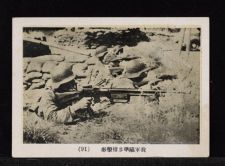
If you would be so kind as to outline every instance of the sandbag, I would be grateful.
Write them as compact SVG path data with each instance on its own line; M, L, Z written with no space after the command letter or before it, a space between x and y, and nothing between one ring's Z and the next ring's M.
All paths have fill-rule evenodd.
M44 81L37 83L33 83L30 87L29 89L31 90L35 89L39 89L44 88L45 84L45 81Z
M55 61L60 62L64 60L66 58L62 55L45 55L43 56L39 56L32 59L32 61L44 62L49 61Z
M25 78L25 81L29 81L28 82L34 79L41 78L42 77L42 73L38 72L31 72L27 74Z
M24 63L28 63L34 58L27 57L23 57L23 61Z
M47 73L43 73L42 79L45 80L47 80L51 78L51 74Z
M31 82L28 82L24 81L23 84L29 86L31 85Z
M32 83L38 83L44 81L41 79L34 79L33 78Z
M43 63L41 62L39 62L31 61L27 68L27 72L26 70L27 73L34 72L41 72L42 67Z
M26 90L30 87L26 84L23 84L23 89Z
M23 71L25 74L28 64L28 63L23 63Z
M52 80L50 79L49 78L45 85L46 88L48 88L52 86Z
M23 69L24 73L25 73L29 64L31 60L31 58L23 58Z
M49 61L45 62L42 68L42 72L48 73L52 73L50 72L56 67L58 63L54 61Z
M65 62L80 63L86 62L85 61L89 58L87 56L78 54L76 55L71 55L67 54L69 55L65 55Z

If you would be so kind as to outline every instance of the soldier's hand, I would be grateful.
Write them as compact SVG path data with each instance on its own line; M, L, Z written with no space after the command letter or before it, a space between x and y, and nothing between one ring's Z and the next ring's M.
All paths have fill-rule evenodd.
M79 107L80 109L84 109L90 107L92 100L92 98L90 97L86 97L84 98L83 98L79 101L76 103Z
M84 97L86 98L82 98L82 99L71 106L70 105L70 110L72 114L73 115L80 111L80 110L85 109L90 107L92 100L91 102L92 98L90 97Z

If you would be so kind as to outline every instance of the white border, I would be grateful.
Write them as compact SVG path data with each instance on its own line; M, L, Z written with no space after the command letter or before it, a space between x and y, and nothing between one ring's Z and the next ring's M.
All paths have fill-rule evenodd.
M194 18L136 18L87 18L13 18L13 63L12 102L12 156L15 157L208 157L209 155L209 18L204 17ZM201 81L200 100L201 98L200 109L200 144L131 144L130 147L146 147L147 151L146 153L135 153L119 152L115 153L101 152L101 148L104 144L87 144L90 148L90 152L78 152L78 146L84 145L86 144L23 144L23 131L22 133L23 125L22 117L23 109L23 89L22 85L23 71L23 53L22 38L23 34L22 29L24 27L60 27L83 26L144 26L148 25L152 27L167 27L172 26L177 27L200 26L202 30L201 39ZM126 147L130 144L107 144L104 146L111 146Z

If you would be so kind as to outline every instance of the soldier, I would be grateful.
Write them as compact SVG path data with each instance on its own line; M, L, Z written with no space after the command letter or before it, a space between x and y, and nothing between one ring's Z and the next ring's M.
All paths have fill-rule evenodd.
M91 102L91 97L79 99L81 98L77 97L75 97L72 101L64 102L63 99L59 99L60 94L78 90L77 89L77 84L75 80L75 76L72 71L72 66L65 63L61 63L55 68L51 74L52 86L46 90L46 91L41 98L38 109L38 115L41 115L45 120L52 121L58 123L66 123L73 122L75 119L83 117L87 117L91 114L93 110L90 108Z
M138 88L143 85L147 84L148 82L149 81L143 79L146 78L148 72L151 68L146 66L144 63L139 60L135 59L136 60L131 60L124 63L120 66L125 69L124 70L121 76L116 78L112 83L112 86L110 87L117 88Z

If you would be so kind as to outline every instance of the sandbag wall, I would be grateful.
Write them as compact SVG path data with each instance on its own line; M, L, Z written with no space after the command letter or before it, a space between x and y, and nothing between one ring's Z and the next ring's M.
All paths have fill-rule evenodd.
M43 55L45 56L41 56L32 58L23 58L23 73L24 71L23 80L23 84L24 90L28 90L40 89L48 86L51 84L50 80L51 76L51 72L55 67L61 63L69 63L72 65L81 63L81 64L85 62L86 61L88 57L87 56L77 55Z

